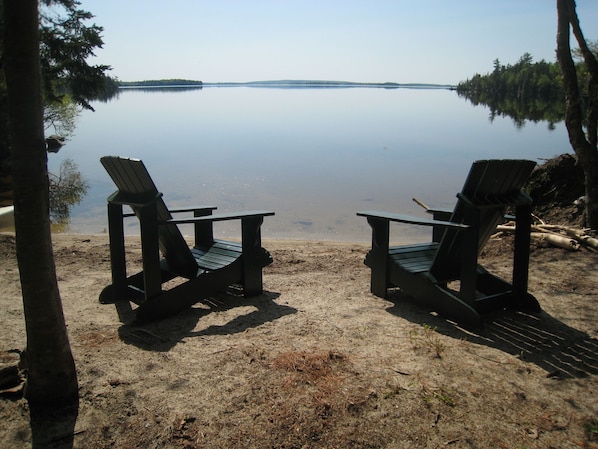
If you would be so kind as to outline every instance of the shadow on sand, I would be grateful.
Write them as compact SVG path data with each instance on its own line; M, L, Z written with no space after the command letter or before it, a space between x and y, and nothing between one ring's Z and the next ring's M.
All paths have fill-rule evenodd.
M517 357L524 361L533 363L547 372L547 377L568 378L579 378L598 373L598 340L583 332L569 326L545 312L535 315L512 311L505 311L487 316L483 329L478 332L465 330L451 322L427 312L414 303L412 299L398 291L392 291L388 299L395 304L386 311L418 324L435 326L437 332L451 337L494 348Z
M79 408L77 403L62 407L38 406L32 406L30 409L30 418L32 449L71 449L74 447L75 427Z
M279 293L265 292L252 298L244 298L238 291L230 290L209 301L202 301L195 306L173 317L159 321L141 325L125 324L119 328L119 335L122 341L146 350L165 352L169 350L185 338L215 335L228 335L243 332L250 328L255 328L266 323L297 312L295 308L278 304L274 300L279 297ZM198 331L194 331L200 319L211 313L248 306L254 309L248 313L241 315L222 325L213 325ZM116 304L119 315L124 323L130 322L130 317L133 312L129 303L121 302Z

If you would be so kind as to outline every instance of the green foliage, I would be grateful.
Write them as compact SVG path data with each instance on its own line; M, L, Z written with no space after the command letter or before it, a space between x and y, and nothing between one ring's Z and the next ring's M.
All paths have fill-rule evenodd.
M441 389L434 391L429 391L427 388L423 387L421 392L423 401L429 404L435 399L441 402L450 407L455 407L456 403L453 397L451 392L448 391L441 388Z
M80 111L80 107L68 96L63 96L61 99L47 104L44 109L44 122L46 130L50 128L54 129L54 133L60 136L69 136L74 132L76 124L76 119Z
M87 182L83 179L76 163L70 159L66 159L61 163L58 175L49 174L49 178L50 184L49 188L50 214L51 218L54 223L67 223L70 215L70 210L73 205L79 204L86 194L89 187Z
M586 435L587 440L590 441L598 441L598 418L594 418L592 419L588 419L584 424L584 428Z
M57 134L67 134L73 130L76 116L80 107L91 109L89 101L106 96L106 92L114 92L118 90L118 82L107 75L109 67L104 65L89 65L88 60L97 48L101 48L103 44L101 36L102 28L96 25L87 26L86 22L93 17L91 13L79 9L80 3L75 0L43 0L40 9L40 52L44 100L46 129L53 127ZM10 149L8 143L6 88L3 69L0 65L0 178L10 175ZM3 41L0 32L0 61L2 58ZM0 28L4 19L0 16Z
M437 327L433 327L428 324L423 324L421 328L412 329L409 333L409 338L414 347L414 348L423 347L431 351L436 358L441 358L446 348L446 347L437 331Z
M502 65L498 59L493 61L493 71L485 75L476 74L473 78L458 84L457 92L468 99L475 105L484 104L490 107L492 120L497 116L507 116L512 118L518 127L523 126L528 119L533 122L548 121L551 126L564 119L565 109L563 84L560 69L557 63L549 63L543 60L534 63L532 56L526 52L515 65Z
M584 62L583 56L580 49L576 48L571 51L574 61L576 61L576 70L581 92L587 92L590 77L587 65ZM598 39L593 41L588 41L587 45L590 50L594 55L598 56Z
M497 58L493 63L494 69L491 73L484 75L475 74L472 79L458 84L457 89L462 92L483 93L498 95L514 98L532 97L555 98L563 98L563 86L558 63L549 63L543 60L534 63L532 56L526 52L515 65L502 65Z
M475 105L487 105L491 112L490 117L492 121L496 116L511 117L517 127L523 127L528 120L536 123L540 121L547 121L550 128L565 119L565 96L561 71L558 62L550 63L543 60L534 63L530 53L524 53L516 64L502 65L498 59L493 60L493 71L485 75L475 74L472 78L458 84L457 89L458 94L465 97ZM580 50L576 49L572 52L579 62L576 67L580 92L587 98L589 74L586 66L582 63ZM594 54L598 54L598 40L587 44Z
M101 95L108 89L115 85L105 73L111 68L105 65L91 65L87 62L89 57L95 56L95 50L103 46L101 35L103 28L95 24L87 26L86 22L92 19L93 15L89 12L78 9L80 2L71 0L45 0L46 7L41 9L40 20L40 53L44 90L46 97L46 104L61 100L65 93L69 94L74 102L87 109L93 109L88 102Z

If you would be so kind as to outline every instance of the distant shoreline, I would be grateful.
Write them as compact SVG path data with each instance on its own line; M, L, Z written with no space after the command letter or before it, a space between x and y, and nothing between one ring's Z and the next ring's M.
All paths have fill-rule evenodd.
M448 84L406 83L405 84L392 82L376 83L351 82L343 81L309 80L286 80L264 81L236 82L207 82L188 80L174 79L176 80L158 80L123 82L119 82L119 88L123 89L170 88L193 88L216 87L248 87L271 88L348 88L373 88L396 89L400 88L419 89L443 89L454 90L456 86Z

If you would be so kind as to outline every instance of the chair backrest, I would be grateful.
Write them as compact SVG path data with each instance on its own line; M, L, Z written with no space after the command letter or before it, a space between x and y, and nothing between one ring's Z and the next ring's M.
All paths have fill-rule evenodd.
M473 163L462 190L457 196L459 198L451 217L452 222L469 224L468 209L473 208L478 218L478 255L496 229L497 225L503 220L508 206L517 206L521 201L532 202L522 190L536 164L535 162L527 160L481 160ZM447 280L454 279L459 275L461 264L461 248L466 237L465 233L449 230L444 233L430 271L438 280Z
M141 221L141 204L148 204L155 200L158 220L163 221L171 219L172 217L145 166L141 160L114 156L105 156L99 159L118 189L119 199L129 206ZM190 278L197 276L198 266L186 242L177 226L173 224L159 226L158 230L160 250L167 262L170 270L182 276Z

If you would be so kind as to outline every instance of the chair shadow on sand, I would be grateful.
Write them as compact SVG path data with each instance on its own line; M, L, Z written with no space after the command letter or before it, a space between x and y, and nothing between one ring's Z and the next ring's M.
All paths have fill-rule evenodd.
M586 333L569 326L544 311L535 315L512 311L501 311L485 317L484 328L477 332L467 331L447 320L429 313L410 298L399 291L393 291L387 299L395 304L388 308L387 312L418 324L434 325L437 332L447 336L494 348L517 357L523 361L535 364L547 372L547 377L566 378L581 378L593 374L598 374L598 339L592 338Z
M125 323L119 329L119 335L122 341L145 350L167 352L184 339L188 338L241 333L251 328L256 328L266 323L274 321L282 317L296 313L297 309L289 306L277 304L274 300L279 297L279 293L265 291L260 295L249 298L244 298L242 292L232 287L214 298L200 301L196 306L182 312L175 316L162 320L141 325L130 324L130 318L135 315L128 301L122 301L116 304L121 322ZM201 318L215 312L220 312L248 306L255 309L237 317L222 325L212 325L204 329L194 331Z

